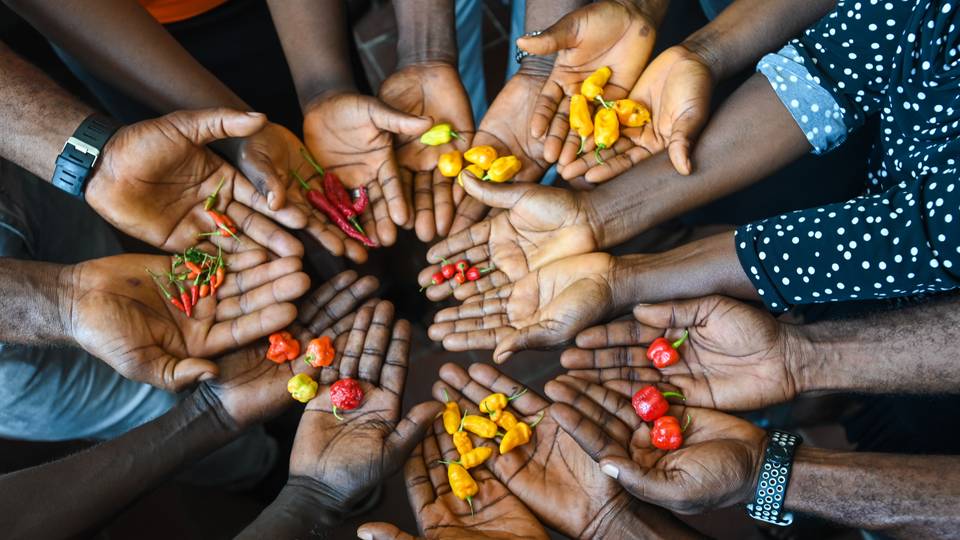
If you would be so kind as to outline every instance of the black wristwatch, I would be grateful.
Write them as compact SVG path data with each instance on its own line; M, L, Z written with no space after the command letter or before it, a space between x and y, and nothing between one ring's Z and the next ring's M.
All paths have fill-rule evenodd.
M766 449L763 462L754 497L753 502L746 505L748 515L757 520L781 526L787 526L793 523L793 515L789 512L783 512L783 505L789 481L793 460L797 446L802 443L802 438L798 435L772 429L770 433L770 440Z
M100 114L95 113L85 119L66 142L60 154L57 158L55 170L52 180L52 184L62 190L74 196L82 198L85 185L98 159L100 154L107 142L120 126L110 118Z

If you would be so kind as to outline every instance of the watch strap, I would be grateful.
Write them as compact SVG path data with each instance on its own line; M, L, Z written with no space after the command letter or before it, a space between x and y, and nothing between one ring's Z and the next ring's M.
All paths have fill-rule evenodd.
M94 113L85 119L66 142L56 161L52 184L62 190L76 197L82 197L84 186L100 155L107 142L120 126L110 118L100 114Z
M793 523L793 513L783 511L783 506L792 468L793 460L797 446L802 443L802 438L798 435L773 429L770 433L770 439L766 449L753 501L747 505L747 512L753 519L781 526L787 526Z

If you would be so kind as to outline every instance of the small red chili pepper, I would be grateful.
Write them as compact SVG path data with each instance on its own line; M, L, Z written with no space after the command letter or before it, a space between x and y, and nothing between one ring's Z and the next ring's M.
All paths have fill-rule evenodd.
M683 434L690 421L690 417L688 414L686 425L681 428L678 419L672 416L662 416L656 420L653 427L650 432L651 444L658 449L669 451L679 449L683 442Z
M363 391L356 379L346 378L338 381L330 387L330 399L333 406L333 415L340 420L344 420L338 413L338 409L346 411L356 409L362 402L364 395Z
M180 295L180 301L184 307L184 311L188 318L192 316L192 309L191 298L189 292L171 275L169 278L174 284L178 290Z
M300 353L300 343L287 330L269 335L269 341L270 345L266 354L266 358L276 363L281 364L296 359Z
M366 208L369 202L369 196L366 188L362 187L357 189L358 194L357 199L353 201L352 206L357 215L360 215Z
M200 298L204 298L210 295L211 286L207 283L204 283L200 285L199 292L199 296Z
M311 188L295 171L290 171L306 191L306 197L311 206L323 213L348 236L359 241L368 247L377 247L366 235L361 233L352 227L331 202L319 191Z
M327 197L334 205L343 217L349 221L362 235L364 232L356 218L357 213L354 209L352 200L338 177L331 173L326 173L323 178L323 182L324 192Z
M199 298L199 286L195 284L190 287L190 294L191 306L196 306Z
M452 279L457 271L456 268L453 264L449 263L443 258L443 265L440 271L445 279Z
M229 216L212 209L207 210L208 215L212 218L215 224L219 228L224 227L230 230L235 233L236 229L236 225Z
M442 272L437 272L432 275L431 283L426 286L432 286L439 285L445 282L446 278ZM425 287L421 287L420 290L422 292Z
M328 336L322 336L309 341L307 348L307 353L304 359L305 362L315 368L330 366L335 358L335 350L333 346L332 339Z
M153 280L165 298L181 312L186 313L186 309L180 301L172 295L160 281L160 277L153 272L148 268L144 268L151 276Z
M468 281L475 281L479 280L482 276L490 272L494 269L492 266L482 269L475 267L470 267L466 272L465 276Z
M685 341L689 334L686 329L677 341L670 343L666 338L662 337L655 339L650 345L647 350L647 357L653 364L657 368L662 369L679 362L680 356L677 350Z
M655 386L649 385L642 388L635 393L632 399L632 404L638 416L645 422L652 422L664 416L667 412L669 408L669 403L665 397L677 397L681 399L686 399L683 395L677 392L667 392L661 393Z
M184 264L193 276L189 279L193 279L202 272L202 269L195 263L191 261L187 260L183 262Z
M464 272L469 268L470 264L467 260L459 260L456 264L455 266L456 270L460 272Z
M463 271L460 271L455 275L454 280L459 284L463 284L467 281L467 277Z

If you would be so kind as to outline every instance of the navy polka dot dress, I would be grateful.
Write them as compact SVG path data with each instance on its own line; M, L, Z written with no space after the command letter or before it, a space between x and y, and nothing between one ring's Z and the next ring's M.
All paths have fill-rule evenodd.
M888 298L954 289L960 285L960 33L959 0L840 0L833 12L777 53L765 56L758 66L806 135L816 154L837 147L871 115L880 115L880 135L872 150L865 194L850 201L786 214L743 226L736 231L737 252L742 265L769 309L780 312L794 305L847 300Z

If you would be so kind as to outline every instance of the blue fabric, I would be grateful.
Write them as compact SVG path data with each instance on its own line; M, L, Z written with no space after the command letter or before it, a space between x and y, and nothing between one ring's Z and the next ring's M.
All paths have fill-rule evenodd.
M734 0L700 0L701 7L704 13L709 20L712 20L718 16L720 12L730 5Z
M459 51L458 68L462 82L469 96L475 121L477 125L488 109L484 69L482 24L484 15L482 0L456 0L455 9L457 42Z

